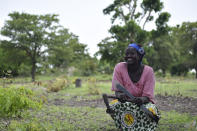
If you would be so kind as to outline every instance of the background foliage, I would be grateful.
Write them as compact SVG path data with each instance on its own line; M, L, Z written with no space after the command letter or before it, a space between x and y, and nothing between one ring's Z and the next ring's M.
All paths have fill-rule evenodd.
M114 94L110 91L113 68L119 62L124 61L124 53L129 43L134 42L140 44L144 47L146 54L142 63L149 65L154 69L156 77L156 82L155 93L157 97L165 98L159 104L169 107L171 110L164 108L162 111L162 117L159 123L158 131L173 130L197 130L196 122L197 118L195 114L196 104L196 80L191 78L197 78L197 73L191 73L192 68L197 72L197 22L183 22L182 24L171 27L167 24L171 15L167 12L162 12L163 4L160 0L113 0L112 3L103 10L104 15L111 15L111 28L109 29L110 37L106 37L98 44L99 50L96 52L94 57L89 55L86 43L80 43L78 36L59 24L58 14L47 14L43 15L14 12L9 14L9 18L0 30L1 39L0 42L0 130L34 130L38 131L59 130L117 130L112 119L105 112L105 107L103 103L101 93ZM150 31L145 30L145 25L151 21L155 22L156 28ZM82 80L82 88L75 88L74 84L77 78ZM177 102L173 103L176 98ZM185 103L180 100L185 100Z
M74 34L64 27L59 24L58 15L54 14L39 15L15 12L9 14L10 19L7 20L1 30L1 34L5 39L0 40L0 77L6 77L27 76L31 75L32 81L36 80L35 76L41 74L57 74L66 73L69 75L79 75L86 76L105 73L110 74L113 72L113 67L119 62L124 61L124 52L129 43L135 42L143 46L145 50L146 54L142 63L152 66L156 72L161 72L162 76L165 76L168 71L172 75L187 75L189 71L193 70L197 71L197 22L184 22L180 25L173 27L168 26L168 22L171 16L169 12L162 12L163 4L160 0L145 0L141 1L135 0L115 0L103 10L104 15L111 15L111 28L108 30L111 36L103 39L98 45L99 49L93 58L88 52L87 45L84 43L80 43L78 36ZM150 31L144 30L146 24L151 21L154 21L157 28Z

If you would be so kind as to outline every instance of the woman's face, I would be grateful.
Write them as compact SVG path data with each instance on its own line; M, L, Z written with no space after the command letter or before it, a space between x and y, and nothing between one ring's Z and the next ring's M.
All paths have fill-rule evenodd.
M139 60L139 57L135 48L131 47L130 47L126 49L125 56L125 61L129 64L134 65L132 64L137 64Z

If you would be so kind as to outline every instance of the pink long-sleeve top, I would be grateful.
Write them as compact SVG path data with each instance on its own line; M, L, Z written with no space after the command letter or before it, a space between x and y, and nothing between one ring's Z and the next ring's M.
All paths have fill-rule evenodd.
M119 63L115 66L113 75L112 84L112 91L118 91L115 86L115 80L117 81L124 86L126 90L130 92L133 96L138 97L140 97L145 96L149 98L152 103L155 103L154 97L155 79L154 73L153 69L149 66L145 65L140 80L136 83L132 82L132 81L129 76L126 62L123 62Z

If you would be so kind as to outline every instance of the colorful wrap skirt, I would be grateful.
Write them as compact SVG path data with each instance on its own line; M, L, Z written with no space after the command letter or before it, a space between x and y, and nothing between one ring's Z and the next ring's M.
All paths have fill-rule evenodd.
M113 114L110 114L115 123L116 127L125 131L154 131L156 128L158 123L156 122L151 118L143 111L139 108L141 107L131 102L126 102L122 103L117 100L117 99L110 102L110 108L115 111L114 112ZM157 108L155 104L149 103L148 103L144 105L146 106L145 107L155 115L157 115L158 118L160 118L160 113Z

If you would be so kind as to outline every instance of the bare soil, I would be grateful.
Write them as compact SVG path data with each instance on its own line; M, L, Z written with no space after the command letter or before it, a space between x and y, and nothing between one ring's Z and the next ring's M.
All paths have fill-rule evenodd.
M185 97L177 96L179 97L175 96L168 96L156 95L157 104L159 109L165 111L167 111L174 110L181 113L188 113L193 116L197 116L197 98Z
M156 95L155 98L157 103L156 104L159 109L160 110L165 111L169 111L174 110L181 113L188 113L193 116L196 116L197 114L197 98L186 97L176 96L168 96ZM59 99L54 99L53 101L49 101L49 104L53 104L59 106L64 105L78 107L84 106L105 108L105 103L104 105L103 99L89 100L82 100L78 101L77 98L78 97L74 97L69 100Z

